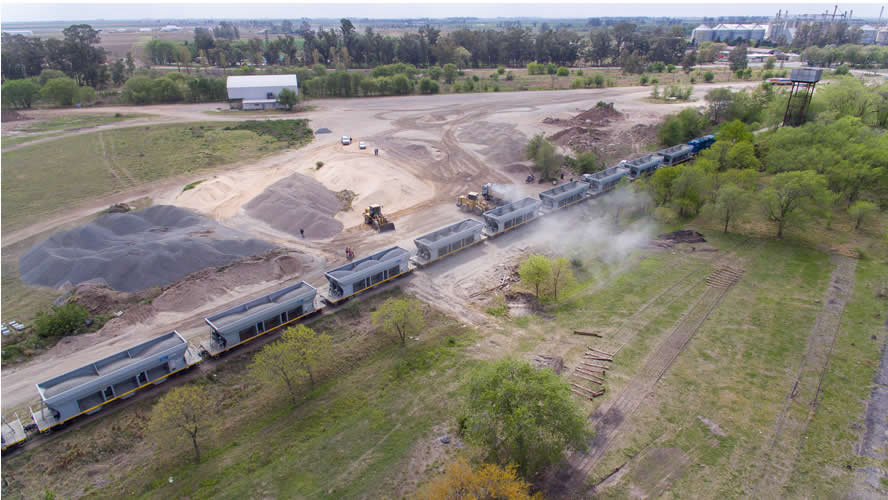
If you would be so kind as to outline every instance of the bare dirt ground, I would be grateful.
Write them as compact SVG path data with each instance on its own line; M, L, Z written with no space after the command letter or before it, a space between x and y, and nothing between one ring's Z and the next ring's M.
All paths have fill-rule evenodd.
M319 135L311 145L230 170L182 194L182 185L208 177L168 179L79 206L60 216L6 236L2 248L66 223L87 217L113 204L147 196L157 203L167 203L195 209L233 227L311 257L310 264L303 265L296 277L260 273L256 282L242 283L238 277L214 286L218 291L185 312L175 306L163 310L163 301L148 311L136 307L92 337L86 352L80 342L65 343L23 365L4 370L3 413L35 400L34 384L158 334L177 328L186 338L198 339L207 334L201 318L303 278L324 291L323 270L344 261L343 249L349 245L360 255L394 244L412 250L414 238L467 217L454 206L456 195L478 190L485 182L514 183L528 196L549 186L525 185L522 181L529 168L519 154L526 139L541 131L543 116L572 116L602 100L613 102L629 123L649 125L682 108L682 104L651 104L641 101L650 92L643 87L592 90L526 92L318 100L314 110L292 116L310 118L312 128L328 127L332 133ZM358 194L351 211L338 214L346 229L331 239L308 241L276 230L246 215L241 207L277 181L297 172L313 177L334 192L347 188ZM519 255L528 245L533 232L521 229L436 264L402 283L413 291L450 307L455 315L476 324L486 322L484 315L465 305L482 284L478 278L484 271ZM139 112L157 116L150 123L239 120L238 114L214 113L221 105L213 104L94 108L87 110L39 111L45 113ZM360 211L369 203L381 203L398 230L380 235L361 223ZM354 143L344 148L339 143L340 135L352 135ZM98 127L104 129L132 126L134 120ZM697 86L700 96L715 85ZM358 150L357 141L367 141L368 150ZM553 235L540 231L543 242ZM324 161L324 166L316 171L315 162ZM379 157L373 156L373 148L380 148ZM277 113L268 118L290 118ZM73 130L62 135L87 133ZM131 313L137 321L124 320Z

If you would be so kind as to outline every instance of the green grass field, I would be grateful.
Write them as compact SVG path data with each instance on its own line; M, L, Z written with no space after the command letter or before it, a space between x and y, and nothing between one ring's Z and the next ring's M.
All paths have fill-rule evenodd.
M205 123L183 124L124 128L57 139L48 148L40 144L2 153L2 222L4 234L70 209L78 204L150 182L253 160L288 147L287 142L243 130L223 130L225 124Z
M121 114L70 114L57 117L50 120L40 121L34 123L20 130L20 131L33 133L75 129L91 127L143 117L148 115L135 113Z

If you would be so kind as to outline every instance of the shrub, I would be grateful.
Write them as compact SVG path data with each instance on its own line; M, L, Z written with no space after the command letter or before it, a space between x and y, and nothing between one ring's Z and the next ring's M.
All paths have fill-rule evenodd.
M501 75L505 73L506 71L504 66L503 65L499 65L497 68L497 73Z
M475 82L477 82L481 79L477 76L479 75L474 75L473 74L472 79Z
M514 80L514 75L512 72L508 72L505 77L506 81L510 81Z
M2 91L0 91L0 95L2 95L2 104L4 108L30 108L33 101L39 94L40 90L40 86L36 83L30 80L9 80L2 84Z
M834 72L835 75L845 75L849 74L849 67L843 64L837 67Z
M54 78L48 81L40 91L41 98L55 103L60 106L69 106L73 104L78 95L78 87L75 81L70 78L64 77L62 78Z
M579 69L580 70L576 70L576 75L579 76L583 76L584 74L583 70Z
M562 66L557 69L556 75L560 77L565 76L569 76L570 72L568 68L563 66Z
M582 88L585 87L585 82L583 78L581 78L577 77L572 81L571 86L572 89Z
M546 65L546 73L550 75L553 75L557 73L558 67L555 63L550 63Z
M666 70L668 73L672 73L675 71L676 67L674 64L668 64L666 68Z
M645 74L642 74L640 78L640 85L645 86L643 85L647 85L649 81L649 77Z
M713 82L715 76L713 72L711 71L706 71L703 76L704 76L704 80L708 83Z
M33 327L36 334L42 338L61 336L74 333L74 334L82 332L86 327L85 323L90 315L88 311L80 305L74 303L70 303L62 306L53 306L50 310L38 312L33 322Z

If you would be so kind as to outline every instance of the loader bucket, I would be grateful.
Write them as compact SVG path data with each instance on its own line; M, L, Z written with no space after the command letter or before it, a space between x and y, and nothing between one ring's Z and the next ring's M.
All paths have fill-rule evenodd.
M388 222L383 224L379 225L379 229L378 227L379 232L394 231L395 227L394 223L390 222Z

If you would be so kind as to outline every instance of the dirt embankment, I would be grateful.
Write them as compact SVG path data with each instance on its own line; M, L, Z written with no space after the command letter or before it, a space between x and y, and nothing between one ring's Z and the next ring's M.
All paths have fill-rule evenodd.
M624 155L642 152L645 146L656 142L656 126L641 124L631 125L624 114L616 110L613 103L601 103L568 119L547 117L543 120L543 124L567 127L548 136L549 140L558 145L580 152L590 151L609 163L617 158L624 159Z

